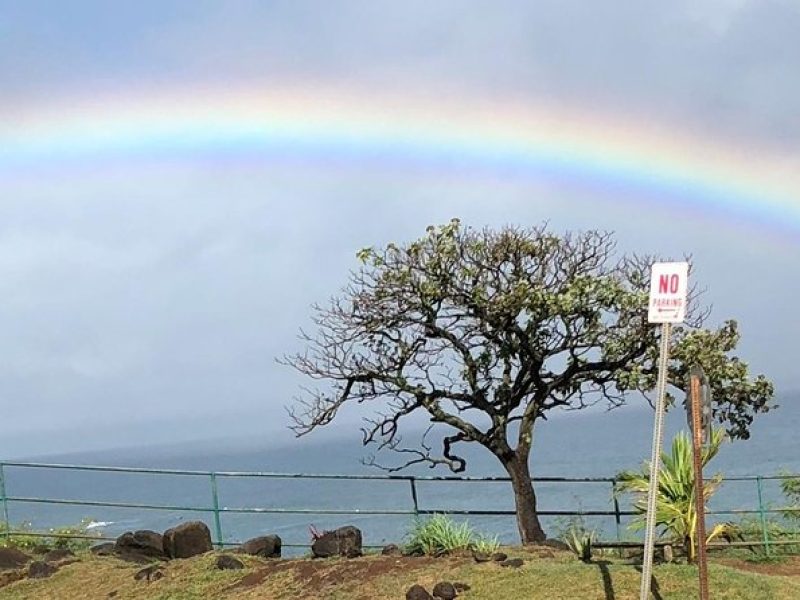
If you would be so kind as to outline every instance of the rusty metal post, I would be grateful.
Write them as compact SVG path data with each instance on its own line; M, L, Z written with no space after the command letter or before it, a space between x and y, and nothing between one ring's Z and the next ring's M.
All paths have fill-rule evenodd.
M690 379L690 393L692 420L693 458L695 489L696 517L696 555L699 571L699 600L709 600L706 547L705 506L702 457L703 449L703 424L701 416L703 386L705 379L704 373L698 365L691 368Z

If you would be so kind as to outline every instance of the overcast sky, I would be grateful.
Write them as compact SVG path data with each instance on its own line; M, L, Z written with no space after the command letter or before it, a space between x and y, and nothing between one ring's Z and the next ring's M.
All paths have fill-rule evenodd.
M772 376L781 391L797 389L800 222L781 228L734 213L695 207L686 198L644 198L636 191L540 177L459 177L402 166L377 172L370 163L250 161L246 163L185 159L160 163L122 162L103 172L92 171L90 161L22 175L0 168L0 455L42 453L106 445L157 443L214 435L284 436L284 407L299 384L294 374L275 364L275 356L298 349L297 329L308 324L309 305L338 291L362 246L414 239L429 225L458 217L473 226L550 222L554 229L601 228L616 230L622 249L675 256L691 252L714 309L712 322L735 316L742 324L741 354L755 370ZM517 2L439 1L154 1L0 0L0 139L25 111L68 111L77 98L145 98L155 90L280 88L301 85L324 96L329 89L347 90L369 110L376 90L401 102L411 90L436 99L444 113L473 98L537 105L569 104L617 122L643 122L733 148L765 148L796 172L800 169L800 6L796 1L711 0L572 2L565 0Z

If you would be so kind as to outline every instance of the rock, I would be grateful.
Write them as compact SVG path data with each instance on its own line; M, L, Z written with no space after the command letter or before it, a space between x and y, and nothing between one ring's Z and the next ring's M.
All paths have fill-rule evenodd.
M502 552L497 552L491 555L491 560L496 562L500 562L504 561L508 558L507 554L506 554Z
M151 565L144 568L134 574L134 579L137 581L145 581L149 582L156 581L164 577L163 571L156 565Z
M133 532L127 532L118 537L115 544L115 550L121 554L139 554L145 556L157 558L162 558L165 556L163 539L162 535L150 530L141 530Z
M242 544L241 549L246 554L268 558L281 558L281 551L282 541L280 537L276 535L268 535L251 539Z
M461 592L468 591L472 588L468 584L461 582L455 582L454 581L453 586L456 591L460 593Z
M434 587L432 593L433 597L442 600L454 600L457 595L454 585L449 582L438 582Z
M334 556L343 556L349 558L357 557L362 555L362 535L360 530L353 526L345 526L332 531L326 532L312 543L312 553L315 558L326 558Z
M239 560L232 556L223 554L217 557L216 564L216 568L222 570L231 570L240 569L244 568L244 564Z
M17 569L22 567L32 560L31 557L17 549L12 547L8 547L6 548L0 548L0 569Z
M168 529L163 535L163 550L167 557L172 558L187 558L198 555L203 554L212 550L211 536L209 528L203 522L197 521L190 521L182 524L174 528Z
M41 561L33 561L28 568L28 577L32 579L38 579L50 577L53 574L58 570L57 566Z
M501 566L505 567L518 568L522 567L524 563L523 559L519 558L511 558L513 559L508 559L499 563Z
M408 589L405 596L406 600L433 600L432 596L430 595L424 587L415 584Z
M90 548L91 553L97 556L106 556L113 555L117 546L112 542L108 542L95 545Z
M46 562L52 563L56 563L64 561L66 559L74 558L75 557L74 553L70 550L65 548L60 548L58 549L54 549L48 552L43 556L42 560Z
M390 544L383 547L381 554L385 556L396 556L401 554L401 550L396 544Z
M483 552L473 551L472 554L474 560L479 563L488 562L492 560L491 556L487 553Z

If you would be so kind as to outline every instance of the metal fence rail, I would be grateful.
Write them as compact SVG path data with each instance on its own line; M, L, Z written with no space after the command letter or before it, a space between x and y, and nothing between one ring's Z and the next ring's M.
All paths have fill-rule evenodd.
M23 536L76 539L109 540L114 538L76 534L45 533L12 529L8 509L10 503L80 506L143 510L206 513L212 518L214 545L218 548L238 545L242 541L224 542L221 515L228 513L240 514L409 516L414 517L438 514L465 516L515 516L514 510L426 508L420 506L417 484L421 482L456 482L463 483L512 482L508 477L468 477L446 476L316 474L236 471L208 471L20 462L0 461L0 502L4 537ZM89 500L7 495L7 467L26 469L44 469L89 472L166 475L177 477L200 477L208 479L210 505L194 506ZM219 506L218 480L222 478L244 478L407 482L410 502L408 509L355 509L239 507ZM616 528L616 540L598 541L597 546L618 547L629 542L621 542L622 518L639 514L633 510L621 510L616 489L620 480L608 477L571 478L567 477L538 477L533 479L534 483L580 484L591 483L609 485L613 510L539 510L539 516L574 517L613 517ZM709 511L709 516L759 515L763 540L744 544L764 546L768 554L772 545L800 544L800 540L771 540L768 529L767 515L800 512L798 507L769 507L763 501L763 481L791 479L791 475L725 477L722 481L753 482L756 486L758 507ZM282 545L289 547L304 547L309 544L290 541Z

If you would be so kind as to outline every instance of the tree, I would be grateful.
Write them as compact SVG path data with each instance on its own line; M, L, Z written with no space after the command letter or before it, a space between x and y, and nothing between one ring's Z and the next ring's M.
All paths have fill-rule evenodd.
M673 440L670 453L662 453L662 466L659 472L656 501L656 525L660 526L685 548L688 562L694 562L696 555L695 541L697 536L697 515L695 499L696 495L692 444L686 433L679 433ZM640 516L632 521L631 527L636 530L644 529L646 524L647 499L650 477L650 465L646 462L639 471L624 471L618 474L619 485L617 489L618 493L634 493L637 497L634 505ZM712 428L710 444L702 450L701 462L704 467L717 455L726 436L721 428ZM722 473L717 473L711 479L704 483L703 496L706 504L722 483ZM732 532L730 524L717 522L706 536L706 544L721 535Z
M515 499L518 527L523 544L544 540L529 466L535 425L556 409L578 410L603 401L610 407L623 406L635 391L646 394L655 388L659 330L646 321L650 256L617 256L612 234L593 231L557 236L545 226L527 229L508 226L498 230L465 228L455 219L442 227L429 227L423 237L409 244L363 249L357 255L362 263L342 292L327 305L314 307L315 334L300 332L307 349L282 360L321 385L303 391L290 411L298 437L332 422L344 405L366 405L375 411L365 419L362 443L400 452L406 460L392 470L419 463L444 466L461 473L467 465L457 448L462 444L479 444L496 456L510 477ZM762 375L751 381L746 364L729 355L738 340L737 324L731 320L717 330L700 329L705 313L691 301L689 326L673 328L670 384L682 390L688 365L695 361L703 366L714 389L715 415L733 437L748 437L747 427L756 413L768 410L773 387ZM434 428L442 429L441 452L435 452L426 434L419 446L404 446L399 429L417 413L425 414Z

